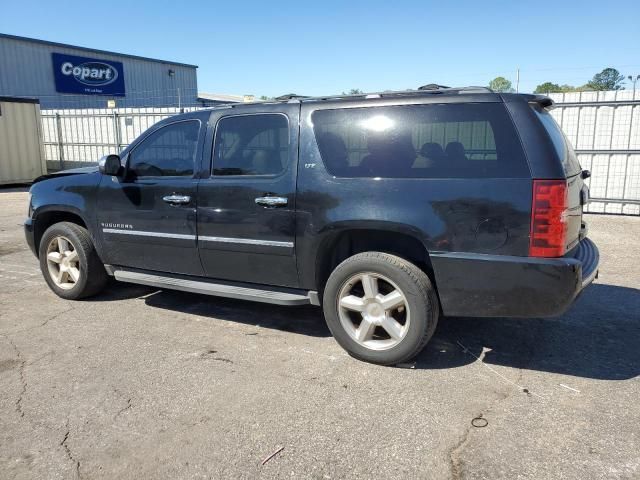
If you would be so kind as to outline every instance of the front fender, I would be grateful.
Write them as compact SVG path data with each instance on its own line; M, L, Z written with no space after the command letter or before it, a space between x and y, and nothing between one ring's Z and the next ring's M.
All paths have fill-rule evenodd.
M94 234L96 218L95 212L96 200L96 192L100 177L100 173L90 173L88 174L63 176L46 179L35 184L30 188L31 198L30 210L31 214L30 222L33 226L35 237L35 244L39 244L39 237L48 226L47 224L55 213L75 215L80 218L87 228L93 239L97 240Z

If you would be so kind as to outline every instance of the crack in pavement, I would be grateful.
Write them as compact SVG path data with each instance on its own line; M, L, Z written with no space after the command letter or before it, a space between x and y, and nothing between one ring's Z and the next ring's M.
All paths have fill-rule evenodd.
M54 320L65 314L70 312L76 309L76 307L71 307L63 311L57 313L45 319L41 324L30 327L23 329L5 333L4 336L13 335L30 331L41 328L47 325L49 322Z
M16 353L19 364L19 374L21 385L21 391L19 394L18 398L15 402L15 407L16 411L22 419L25 414L22 405L23 398L26 393L27 388L27 384L25 374L26 361L23 356L21 352L15 343L10 337L6 337L9 342L12 346Z
M10 336L43 327L49 322L70 311L75 309L75 306L49 317L43 322L40 325L13 332L0 334L0 336L5 337L11 345L15 352L19 365L19 374L21 386L21 390L15 403L15 407L16 411L21 418L24 418L25 414L23 407L23 400L27 390L26 371L27 363L21 351Z
M114 420L115 420L122 414L126 411L132 408L132 398L128 398L127 401L127 405L123 408L118 411L114 416Z
M461 479L462 469L460 457L460 453L464 448L465 444L468 442L470 430L470 427L467 427L463 435L454 446L450 449L449 454L450 467L451 471L451 476L452 480L457 480Z
M518 391L544 399L544 397L533 393L520 385L524 374L524 369L531 363L535 352L531 345L535 343L540 335L539 324L533 339L531 343L525 342L523 346L527 348L527 356L525 361L518 370L518 375L515 381L510 380L492 369L491 370L509 383L519 388L511 390L501 393L501 397L491 402L479 413L474 416L474 418L484 418L484 415L490 412L499 404L514 396ZM466 428L459 440L449 451L449 459L451 475L451 480L458 480L462 479L462 467L461 454L464 450L469 440L471 430L473 426L471 422ZM474 355L463 345L459 342L457 342L464 352L472 356L482 363L485 352L483 352L479 358Z
M76 460L69 447L67 442L70 434L69 422L67 419L66 428L66 432L60 444L64 449L68 458L74 465L74 478L78 480L81 478L80 473L80 461Z

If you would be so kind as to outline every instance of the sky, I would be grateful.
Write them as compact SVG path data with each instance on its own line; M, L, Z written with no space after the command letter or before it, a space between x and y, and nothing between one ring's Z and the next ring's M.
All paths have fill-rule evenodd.
M516 84L516 69L520 69L519 91L531 91L546 80L561 84L582 85L605 67L614 67L626 75L640 75L640 0L551 2L439 0L349 1L217 1L111 0L102 2L2 0L0 11L0 32L198 65L198 87L201 92L277 96L282 94L329 95L356 88L369 92L415 88L431 82L451 86L486 85L495 76L504 76Z

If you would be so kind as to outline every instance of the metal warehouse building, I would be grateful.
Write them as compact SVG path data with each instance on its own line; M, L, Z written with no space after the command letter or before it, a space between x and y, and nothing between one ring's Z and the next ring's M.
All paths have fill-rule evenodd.
M38 98L42 109L61 109L123 107L170 107L191 106L197 104L197 66L46 41L4 34L0 34L0 96Z

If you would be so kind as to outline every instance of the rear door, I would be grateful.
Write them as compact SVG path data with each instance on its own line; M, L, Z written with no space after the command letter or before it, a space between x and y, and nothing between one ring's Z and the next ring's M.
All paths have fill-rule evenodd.
M128 174L123 178L104 175L99 185L97 215L99 228L107 257L105 261L110 264L173 273L199 275L203 273L196 245L196 200L197 180L194 176L194 166L202 150L204 135L201 121L196 118L168 123L153 129L128 152Z
M209 177L200 179L198 190L198 247L205 274L210 278L291 287L297 287L298 283L295 255L295 198L297 169L299 104L263 105L258 109L254 106L249 110L238 107L233 109L213 112L210 121L213 134Z

